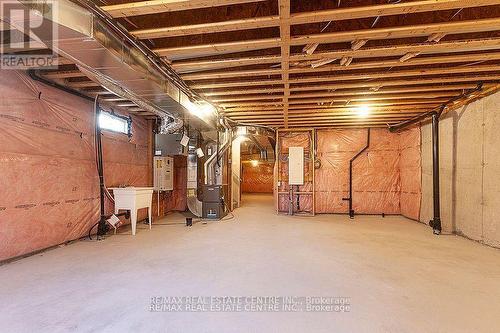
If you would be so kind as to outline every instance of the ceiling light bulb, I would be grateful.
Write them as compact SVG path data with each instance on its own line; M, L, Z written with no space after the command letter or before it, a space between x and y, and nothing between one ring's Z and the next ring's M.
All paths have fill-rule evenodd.
M357 106L356 111L359 117L366 117L370 114L371 108L367 105L362 105L358 107Z
M259 163L258 160L253 160L252 159L251 164L253 167L257 167Z

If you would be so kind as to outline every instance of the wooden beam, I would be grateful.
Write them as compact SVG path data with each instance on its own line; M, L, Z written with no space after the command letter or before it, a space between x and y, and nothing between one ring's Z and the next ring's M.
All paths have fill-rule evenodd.
M416 86L420 87L431 84L444 84L463 83L476 84L480 82L500 82L500 75L484 75L482 76L468 76L458 77L417 79L393 80L384 80L364 82L343 83L316 85L308 85L289 88L291 92L308 91L324 91L345 89L370 88L376 88L401 86L403 87L412 86ZM248 89L246 90L241 88L236 90L218 90L206 92L203 94L206 96L219 96L248 94L259 93L271 93L283 91L283 88L274 88Z
M337 103L337 105L346 106L351 102L370 104L373 101L403 101L410 99L413 101L418 101L428 103L435 103L445 102L454 97L459 96L459 94L442 94L441 96L425 98L421 95L399 96L381 96L361 98L354 98L350 99L344 98L319 98L315 99L293 100L289 100L289 105L304 104L317 103L330 104ZM272 102L250 102L228 103L219 104L224 107L251 106L259 106L272 105Z
M259 89L252 89L240 90L236 90L210 91L203 92L201 93L202 95L207 97L214 96L237 95L246 94L263 94L276 93L283 92L284 88L263 88Z
M297 100L299 101L289 101L290 105L294 104L315 103L324 103L331 106L333 105L330 103L337 103L337 106L348 106L357 105L357 106L366 104L366 102L371 100L375 100L375 98L369 99L354 98L350 100L344 99L328 99L320 100L318 99L306 101ZM383 105L405 105L420 104L443 103L449 100L451 98L425 99L408 99L403 96L393 100L395 101L390 100L389 102L385 101L384 100ZM225 107L233 107L256 106L271 106L275 104L272 102L248 102L250 103L224 104L219 105ZM353 103L346 104L351 101Z
M321 86L316 89L320 92L296 94L298 93L290 94L290 98L315 97L333 96L354 95L364 95L377 94L411 92L438 91L455 90L465 90L477 88L477 84L465 83L467 84L443 85L438 85L419 87L405 87L389 90L385 89L377 90L368 89L356 90L336 90L332 91L326 90L321 90ZM238 94L231 94L227 95L222 92L220 94L213 92L209 94L202 94L207 97L214 96L227 96L240 95ZM253 97L258 97L249 92L246 96ZM244 95L247 91L242 90L239 94ZM258 96L270 96L266 94Z
M317 118L324 117L349 116L356 114L356 110L352 110L347 112L314 112L294 113L290 113L290 118L305 117ZM242 115L228 114L227 116L233 119L277 119L282 118L282 114L250 114ZM387 116L388 117L406 117L426 112L426 110L420 110L418 111L406 111L384 112L372 112L371 115L379 117Z
M468 73L491 72L500 71L500 65L477 65L475 66L458 66L443 68L421 69L405 70L394 72L390 71L375 73L360 74L338 75L325 76L309 77L290 79L290 83L294 84L297 83L306 83L334 81L356 80L373 79L378 79L390 77L423 76L435 75L456 74Z
M44 77L52 79L73 78L82 77L86 77L86 75L85 75L78 70L71 70L67 71L59 71L43 72L41 73Z
M276 48L281 46L281 42L280 38L268 38L266 39L254 40L238 41L219 43L200 45L194 45L155 49L154 51L159 55L167 58L171 60L186 59L207 56L225 54L229 53L250 51L271 48Z
M290 93L289 74L290 43L291 36L290 29L290 24L289 20L290 16L290 0L278 0L279 7L280 27L280 36L282 41L281 48L281 63L282 79L284 87L283 95L282 99L283 103L283 113L285 129L288 125L288 119L289 97Z
M172 66L177 72L181 73L185 73L195 71L199 71L212 69L217 68L225 68L261 64L279 64L281 61L281 55L270 55L272 56L248 57L239 58L231 59L225 59L199 60L178 62L174 62Z
M305 67L293 68L289 70L289 74L308 73L315 73L335 71L350 71L352 70L391 67L402 67L452 63L500 60L500 52L494 52L490 53L478 53L456 55L428 57L422 58L420 57L414 58L406 62L402 63L398 59L390 60L381 60L353 63L349 66L341 66L338 64L313 68L309 66ZM268 76L281 74L281 69L253 69L255 70L222 71L203 73L189 74L181 75L184 80L203 80L228 78L245 77ZM500 39L499 46L500 48Z
M428 36L433 33L458 34L480 32L484 32L500 30L500 18L495 18L491 19L487 19L428 24L409 26L359 30L355 31L347 31L290 37L290 45L294 46L315 43L334 43L349 42L360 39L375 40ZM193 58L212 55L280 47L281 43L280 38L271 38L267 39L240 41L202 45L193 45L158 49L154 50L161 56L165 56L172 60Z
M333 100L338 100L337 97L342 96L346 101L353 100L358 96L380 95L379 96L365 97L364 100L387 99L395 99L405 97L418 96L418 98L433 98L443 96L453 96L460 95L460 90L446 91L438 91L428 92L423 95L421 91L415 90L416 94L409 93L406 95L397 95L397 97L387 96L384 94L376 94L363 92L355 94L351 93L337 94L333 93L311 94L312 96L292 95L288 97L290 103L306 102L310 103L319 102L328 102ZM238 103L230 103L233 102L262 101L267 100L280 100L284 97L280 95L275 95L273 96L263 96L249 97L245 96L236 98L220 99L212 99L211 102L220 104L220 106L225 107L229 105L238 105ZM401 92L397 90L394 90L393 93L399 94Z
M436 2L435 0L417 1L418 2L384 5L379 5L328 10L292 14L290 18L290 24L308 24L317 22L334 21L357 18L405 14L441 10L474 7L489 5L499 4L498 0L465 1L455 0L447 0ZM279 16L268 16L266 17L250 18L219 22L157 28L136 30L131 32L136 37L142 39L164 38L191 35L213 33L272 27L276 27L280 25Z
M493 18L491 19L486 19L441 23L425 24L408 26L358 30L354 31L347 31L328 33L324 33L312 35L307 35L292 37L290 41L291 45L304 45L312 43L333 43L350 42L357 39L378 40L413 37L423 37L434 33L457 34L480 32L484 32L500 30L500 18Z
M230 31L256 29L279 26L279 16L269 16L265 17L250 18L219 22L180 26L166 27L149 29L135 30L130 33L140 39L146 39L165 38L190 35L225 32Z
M406 87L394 89L387 89L372 91L373 90L363 91L336 91L332 92L324 91L325 92L311 93L293 94L289 97L292 99L299 98L312 98L316 97L337 96L368 95L390 94L405 93L429 92L450 91L458 91L469 90L477 88L477 84L460 84L458 85L440 86L416 87L406 88Z
M196 9L220 6L224 6L238 4L242 4L256 2L261 2L266 0L152 0L148 1L140 1L113 5L103 6L100 8L113 17L125 17L160 13L165 12L171 12Z
M293 25L332 21L348 20L379 16L399 15L444 10L466 8L500 4L498 0L427 0L423 1L418 1L403 3L390 4L366 6L352 7L337 9L291 14L291 24Z
M402 86L414 85L437 84L463 82L476 82L474 83L489 81L497 82L500 81L500 75L494 74L495 75L473 76L464 76L456 77L438 78L416 79L393 80L389 81L373 81L358 83L354 83L326 84L322 85L321 89L346 89L350 88L373 87ZM315 84L311 86L304 86L292 87L290 91L314 91L319 89Z
M100 87L101 86L100 84L93 81L66 81L67 84L72 87L79 88Z
M466 52L492 50L500 49L500 38L492 38L490 39L468 40L450 41L431 44L427 43L423 44L413 44L397 45L381 47L364 48L354 51L349 49L334 51L313 53L312 55L298 54L291 55L290 60L296 62L328 58L340 58L346 56L350 56L356 58L367 58L396 56L399 57L410 51L420 51L421 55L430 54ZM281 62L279 56L264 56L260 57L246 57L230 59L176 62L173 63L173 68L181 73L194 72L222 68L227 68L261 64L272 64ZM301 68L292 68L290 72L300 72ZM319 67L316 71L320 71L323 67ZM356 65L353 64L345 69ZM415 62L418 58L411 60Z
M358 106L354 104L350 106L340 105L319 105L316 103L314 104L290 105L289 111L290 113L305 112L323 112L330 111L334 112L341 111L351 111ZM229 115L236 115L268 113L277 113L282 114L282 107L265 106L263 107L255 106L253 107L238 107L224 110L222 113ZM382 111L401 110L401 109L418 111L419 110L426 109L438 105L438 103L432 103L409 105L385 105L385 103L370 103L371 109L375 111Z
M473 84L463 84L459 85L439 86L402 88L387 90L380 90L374 91L370 90L352 91L327 91L312 93L291 94L288 99L298 99L322 97L349 96L363 95L361 96L374 95L394 94L403 93L412 93L433 92L454 91L459 92L465 90L469 90L477 88L477 85ZM215 103L219 103L235 101L266 100L274 100L282 98L282 95L244 95L246 96L231 97L211 99L209 100Z
M376 73L362 74L340 75L337 74L328 76L295 78L290 79L290 84L305 83L342 81L353 80L361 80L394 77L417 76L442 75L449 74L460 74L467 73L488 72L499 71L500 67L497 65L478 65L474 66L457 66L445 68L439 68L415 70L389 71ZM216 83L201 83L192 85L192 89L203 89L224 88L231 87L250 86L273 85L280 84L281 81L277 80L271 80L243 81L235 81Z

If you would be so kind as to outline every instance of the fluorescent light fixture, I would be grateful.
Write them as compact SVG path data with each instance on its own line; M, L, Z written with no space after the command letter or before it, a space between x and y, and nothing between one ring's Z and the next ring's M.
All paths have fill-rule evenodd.
M253 160L252 159L251 164L253 167L257 167L259 165L259 161L257 160Z
M367 105L362 105L355 108L356 112L359 117L366 117L370 114L371 110L371 108Z

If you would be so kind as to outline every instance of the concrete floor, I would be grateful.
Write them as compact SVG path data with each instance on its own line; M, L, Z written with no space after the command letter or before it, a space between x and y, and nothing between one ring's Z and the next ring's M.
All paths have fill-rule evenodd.
M125 232L100 242L83 241L14 262L0 267L0 332L9 332L254 332L498 332L500 323L500 251L456 236L434 236L428 227L400 217L359 216L353 223L346 216L324 215L313 218L275 216L271 197L263 195L244 196L243 207L236 211L236 218L219 223L195 224L191 229L178 224L169 226L157 225L150 231L142 225L135 238ZM199 312L195 313L149 312L150 299L155 296L340 296L351 298L351 312ZM163 222L182 222L182 215L173 214Z

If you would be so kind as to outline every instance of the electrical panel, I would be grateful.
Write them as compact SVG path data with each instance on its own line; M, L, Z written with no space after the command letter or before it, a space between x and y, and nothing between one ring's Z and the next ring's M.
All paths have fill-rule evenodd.
M289 147L289 185L304 185L304 147Z
M164 191L169 191L173 190L174 165L173 158L171 157L154 157L154 186L155 190Z

